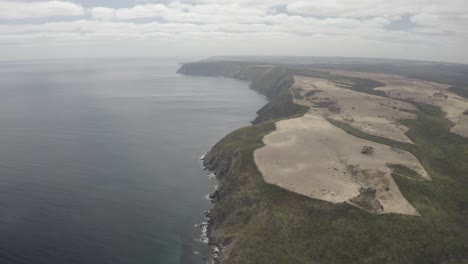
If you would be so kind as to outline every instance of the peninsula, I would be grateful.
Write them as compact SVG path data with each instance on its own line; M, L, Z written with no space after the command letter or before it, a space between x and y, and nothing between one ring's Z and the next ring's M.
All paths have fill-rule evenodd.
M214 261L222 263L468 263L468 134L467 65L424 62L329 58L244 57L240 58L215 58L203 61L183 64L178 72L182 74L233 78L251 82L250 88L266 96L268 103L259 110L251 126L242 128L227 135L210 150L203 160L205 167L214 173L219 181L219 188L211 195L215 204L209 215L209 240L219 251Z

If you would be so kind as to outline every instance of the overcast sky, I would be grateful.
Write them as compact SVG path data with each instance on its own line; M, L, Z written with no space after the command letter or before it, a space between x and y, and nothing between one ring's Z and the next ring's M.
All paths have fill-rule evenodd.
M64 58L77 57L169 56L258 55L297 55L320 56L374 57L432 60L468 63L468 0L279 0L134 0L6 1L0 0L0 60Z

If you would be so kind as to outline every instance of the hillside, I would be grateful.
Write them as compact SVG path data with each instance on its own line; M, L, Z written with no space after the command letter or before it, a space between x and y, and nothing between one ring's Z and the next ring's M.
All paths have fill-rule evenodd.
M468 138L449 132L454 124L447 119L440 106L429 104L424 101L405 98L392 99L409 105L405 111L411 114L411 118L397 119L399 126L404 127L403 136L393 138L384 133L375 133L340 117L347 109L335 114L333 105L345 106L346 102L333 92L336 87L364 96L377 96L383 100L389 97L384 88L389 85L383 81L356 75L348 76L343 72L331 74L324 70L263 63L206 61L199 63L184 64L178 72L185 74L228 77L251 81L251 88L267 96L268 104L261 109L252 125L232 132L215 145L204 159L205 166L215 173L219 181L219 188L212 196L216 203L209 215L211 243L220 248L219 261L223 263L468 263ZM348 135L354 141L365 140L407 152L414 156L432 180L421 180L421 175L407 165L388 164L389 175L394 182L402 196L418 212L417 216L398 213L383 213L375 204L375 191L365 191L349 202L332 202L289 189L284 186L266 181L254 159L254 153L265 146L265 136L272 134L285 119L301 118L305 115L327 116L328 127L346 132L340 139ZM325 86L318 91L297 90L297 76L320 79L335 84L329 89ZM310 145L310 151L325 151L331 147L330 142L320 146ZM320 94L328 93L325 97L334 103L320 103ZM388 118L384 114L379 120ZM312 158L307 162L313 162L317 160ZM409 140L394 140L400 138Z

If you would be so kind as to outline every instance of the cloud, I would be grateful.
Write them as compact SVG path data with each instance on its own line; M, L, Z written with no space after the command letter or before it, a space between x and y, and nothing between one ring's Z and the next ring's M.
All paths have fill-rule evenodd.
M455 11L462 7L466 8L466 4L461 0L448 0L444 1L434 0L413 0L409 1L405 0L395 0L391 1L383 0L345 0L323 1L314 0L312 1L305 1L294 1L287 4L286 9L290 12L298 14L323 17L384 17L394 19L407 15L416 14L421 12L426 9L434 9L447 8L452 9Z
M81 16L85 14L85 10L81 6L71 2L58 1L36 2L22 2L4 1L0 1L0 19L22 19L35 18L54 17L77 16Z
M119 8L115 9L98 7L90 9L92 18L100 20L134 20L151 18L158 19L163 19L170 22L197 23L222 23L228 21L242 23L256 23L263 19L268 14L267 10L245 6L226 4L215 4L211 3L203 4L194 4L178 2L171 2L165 5L150 3L141 5L137 5L131 8Z
M123 8L115 9L103 7L97 7L91 9L91 14L92 18L100 20L130 20L150 18L155 18L162 17L172 10L165 5L161 4L145 4L143 5L137 5L131 8Z
M438 35L443 34L448 35L465 34L466 30L459 21L467 18L460 14L459 1L449 0L447 5L439 9L435 0L413 0L408 5L402 2L395 7L382 0L291 1L279 0L259 0L255 1L239 0L185 0L181 1L169 1L164 3L141 3L128 8L94 7L88 10L87 17L78 21L36 24L6 25L0 28L0 34L23 34L56 31L57 27L62 31L68 31L72 33L109 35L129 36L142 35L157 35L161 32L183 34L202 32L238 34L250 32L260 33L264 32L291 35L307 35L352 36L367 39L383 39L387 41L404 42L431 34ZM389 31L388 27L403 16L408 17L410 22L415 24L412 28ZM68 5L69 2L50 1L34 3L42 6L55 4ZM405 31L407 35L400 39L401 33L394 31ZM79 5L77 14L82 14L83 10ZM50 15L54 9L41 13ZM129 27L133 28L128 33L124 30ZM74 30L78 24L81 31ZM370 5L376 2L380 5ZM431 31L426 27L431 26Z
M430 26L434 26L438 24L439 17L438 16L433 14L432 14L423 13L412 16L410 19L412 22L418 25Z
M93 18L99 20L112 20L116 18L116 10L112 8L104 7L94 7L96 8L92 8L90 12L92 17Z
M465 45L468 40L468 4L463 0L392 0L292 0L135 0L132 6L124 8L112 7L112 1L106 6L93 6L86 9L77 4L64 1L42 1L30 3L6 1L0 1L0 18L4 23L0 24L0 43L3 47L9 43L22 43L26 46L33 46L39 43L60 43L64 45L79 45L75 43L87 43L87 49L98 42L111 43L116 46L131 43L135 45L141 41L157 41L166 43L169 47L177 42L189 42L201 50L208 39L213 41L210 47L219 43L225 43L224 48L227 54L239 49L234 46L239 44L246 49L250 45L252 54L265 48L260 44L271 42L273 46L281 39L284 54L298 53L305 50L307 46L316 47L333 44L339 56L342 50L361 49L364 53L368 50L374 50L374 54L398 54L398 48L402 54L408 54L409 50L427 50L432 47L431 55L443 50L452 51ZM359 46L348 48L350 40ZM309 50L320 56L320 49L314 50ZM27 20L32 18L43 18L39 20ZM292 47L285 45L289 41ZM405 26L397 26L405 22Z

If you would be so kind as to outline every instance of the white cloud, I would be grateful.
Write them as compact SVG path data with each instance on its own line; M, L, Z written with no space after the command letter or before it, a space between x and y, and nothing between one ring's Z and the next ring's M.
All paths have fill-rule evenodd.
M466 8L466 2L463 0L448 0L444 1L436 0L413 0L409 1L405 0L395 0L391 1L383 0L337 0L331 1L317 0L305 1L294 1L287 4L287 10L294 13L306 15L330 17L376 17L396 18L408 15L419 13L426 9L449 9L456 12L461 12L460 8Z
M112 8L104 7L96 7L91 9L91 14L92 18L100 20L112 20L116 18L116 10Z
M420 25L430 26L434 26L438 24L438 16L433 14L422 13L413 16L409 19L414 23Z
M267 10L245 6L226 4L192 4L177 2L171 2L166 5L149 3L142 5L137 5L131 8L121 8L115 9L98 7L91 9L92 18L103 20L130 20L151 18L158 19L163 19L170 22L212 23L234 22L243 23L256 23L260 21L268 14Z
M0 1L0 19L17 19L38 18L58 16L80 16L84 15L85 11L81 6L71 2L58 1L36 2L22 2L4 1Z
M81 6L68 2L58 1L36 2L32 3L0 1L0 19L6 20L10 19L43 17L46 22L34 23L28 20L0 24L0 44L2 48L11 43L21 43L29 47L43 43L60 43L64 45L75 45L86 42L85 49L104 42L117 46L132 43L136 47L142 41L167 43L167 47L178 46L177 42L189 42L193 44L193 52L200 51L208 38L213 42L210 47L218 43L229 54L239 50L236 45L252 49L249 53L263 52L264 44L269 39L272 46L290 41L290 47L283 45L281 53L298 55L305 50L313 53L303 55L321 55L320 50L306 49L307 46L313 47L336 48L336 55L342 55L343 50L355 50L356 54L349 52L349 56L364 56L369 50L383 58L387 54L399 54L404 57L411 50L432 50L431 55L456 50L468 59L468 50L460 50L468 41L468 4L463 0L447 0L443 2L439 0L351 0L218 0L170 0L164 1L138 0L129 8L95 7L84 10ZM81 16L74 22L56 16ZM356 47L348 47L351 39Z
M98 20L134 20L152 18L159 18L164 16L173 10L162 4L146 4L144 5L137 5L131 8L121 8L117 9L105 7L95 7L90 9L91 18Z

